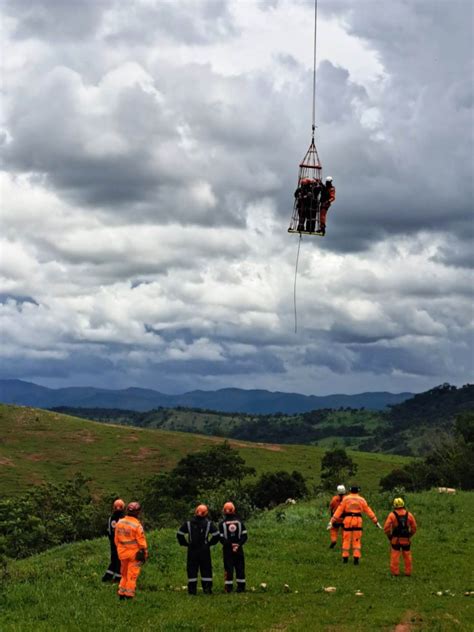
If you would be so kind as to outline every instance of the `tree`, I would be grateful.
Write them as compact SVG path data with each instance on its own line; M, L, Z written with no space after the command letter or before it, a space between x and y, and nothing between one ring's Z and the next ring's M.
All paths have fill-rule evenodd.
M345 482L349 478L356 474L358 467L342 447L327 451L323 457L321 464L321 484L324 490L332 489L339 484Z
M279 471L274 473L265 473L261 475L257 482L250 486L250 495L255 505L260 508L268 508L282 503L289 498L301 498L308 494L308 490L304 478L300 472L294 471L290 474L285 471Z
M166 524L170 520L180 518L187 513L192 505L225 485L234 489L239 490L244 477L255 473L254 468L246 466L244 460L237 451L232 449L227 441L220 445L198 452L190 454L181 459L171 472L159 474L145 481L143 502L147 517L151 518L158 524Z

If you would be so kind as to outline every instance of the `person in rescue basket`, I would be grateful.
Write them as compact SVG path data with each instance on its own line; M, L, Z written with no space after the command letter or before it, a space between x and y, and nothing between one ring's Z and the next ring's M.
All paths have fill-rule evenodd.
M121 562L121 578L118 591L119 599L124 600L132 599L135 595L137 579L141 571L141 568L148 558L147 543L142 525L138 519L141 509L139 502L130 502L127 507L126 516L118 521L115 531L115 543L117 548L118 556Z
M230 593L233 589L233 577L235 568L237 588L237 592L244 592L246 584L245 575L245 561L243 547L247 540L247 531L245 525L239 518L236 513L236 508L232 502L225 502L223 509L224 518L219 524L220 539L223 546L224 576L224 586L225 592Z
M333 184L333 178L329 175L325 180L325 185L322 189L321 193L320 212L320 233L325 236L326 225L326 221L327 213L330 207L335 200L336 196L336 190Z
M343 536L342 553L343 563L348 563L351 545L352 545L354 564L358 566L361 555L362 515L364 512L370 518L377 528L382 529L375 514L363 497L359 495L360 487L353 485L350 490L350 493L345 497L336 510L329 523L327 528L331 529L334 523L343 521Z
M204 593L208 594L212 594L212 565L210 547L219 542L219 532L215 525L208 519L208 509L206 505L201 504L196 507L194 518L183 523L177 532L177 538L180 545L188 548L187 559L188 593L195 596L197 593L198 571L200 571L202 588Z
M343 500L346 494L346 489L344 485L337 485L337 494L333 496L330 502L329 507L331 517L333 516L336 510ZM329 548L333 548L336 547L339 530L343 526L343 522L334 522L330 530L330 543Z
M120 561L117 553L117 549L114 541L116 524L124 515L125 504L123 500L118 498L113 501L112 513L109 518L107 530L110 547L110 563L102 578L103 582L113 581L116 582L120 581L121 576L120 569Z
M412 570L411 537L415 535L417 528L416 520L412 514L406 510L403 498L395 498L393 502L393 511L388 515L384 525L384 531L388 538L391 544L390 571L393 576L399 576L399 571L400 555L402 552L405 568L405 575L410 577Z

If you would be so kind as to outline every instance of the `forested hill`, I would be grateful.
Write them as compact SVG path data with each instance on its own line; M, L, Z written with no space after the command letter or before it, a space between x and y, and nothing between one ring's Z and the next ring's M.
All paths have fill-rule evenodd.
M55 410L77 416L104 422L214 435L244 440L287 444L294 443L318 445L325 447L336 445L369 451L399 454L424 454L434 435L440 430L451 432L457 413L474 410L474 386L469 384L460 388L444 384L394 406L387 412L345 408L316 410L300 414L251 415L219 412L194 408L177 407L172 409L164 408L143 412L114 409L61 407Z
M251 414L273 414L277 413L294 414L319 409L346 407L379 410L386 409L389 405L399 403L412 396L412 393L370 392L350 395L338 394L323 396L305 395L296 393L274 392L258 389L249 390L236 388L229 388L212 391L198 390L176 395L165 394L153 389L135 388L115 390L92 387L73 387L53 389L16 379L0 379L0 402L42 408L51 408L61 406L89 408L116 408L137 411L148 411L157 407L172 408L179 406L190 408L203 408L223 412L235 412Z

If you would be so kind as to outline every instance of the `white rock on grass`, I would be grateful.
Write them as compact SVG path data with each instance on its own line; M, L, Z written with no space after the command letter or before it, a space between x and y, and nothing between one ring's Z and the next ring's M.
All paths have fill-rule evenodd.
M322 589L327 593L331 593L336 592L337 588L333 586L329 586Z
M262 591L266 591L267 589L267 585L266 583L262 583L260 584L260 588Z

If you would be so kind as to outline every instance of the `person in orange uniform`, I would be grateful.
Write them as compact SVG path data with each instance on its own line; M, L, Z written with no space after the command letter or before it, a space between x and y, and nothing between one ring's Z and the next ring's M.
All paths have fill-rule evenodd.
M118 593L120 600L132 599L135 595L137 579L141 571L142 566L148 557L147 543L142 525L138 519L141 509L140 503L134 501L128 504L125 517L118 521L115 530L115 543L121 564L121 573L122 577L119 586Z
M331 516L333 516L335 512L343 500L346 494L346 489L344 485L337 485L337 494L333 496L330 502L329 507ZM330 538L331 542L329 546L330 549L336 547L339 530L343 525L342 522L334 522L330 530Z
M358 566L361 555L362 514L366 514L379 529L383 529L382 528L375 514L366 501L359 493L360 487L353 485L350 490L350 492L342 501L332 517L328 525L328 529L332 528L334 523L340 522L341 518L343 523L343 534L342 553L343 563L348 563L351 546L352 545L354 564Z
M416 520L412 514L406 510L403 498L395 498L393 502L393 511L388 515L384 525L384 531L388 538L391 545L390 568L392 576L399 576L400 555L402 552L404 563L406 576L410 576L412 571L411 537L415 535L417 528Z
M336 198L336 190L333 184L333 178L329 175L325 180L325 185L322 189L321 193L320 212L320 233L325 236L326 224L326 219L327 213L330 207Z

